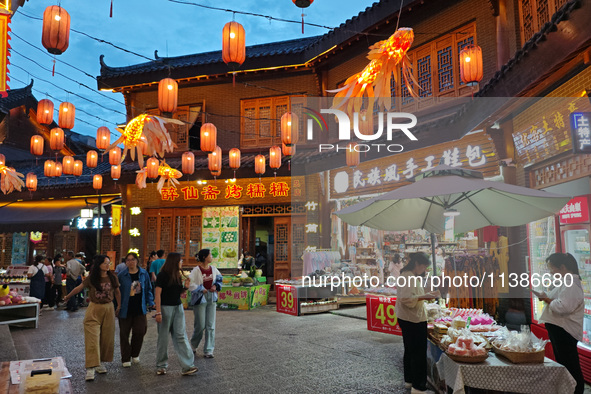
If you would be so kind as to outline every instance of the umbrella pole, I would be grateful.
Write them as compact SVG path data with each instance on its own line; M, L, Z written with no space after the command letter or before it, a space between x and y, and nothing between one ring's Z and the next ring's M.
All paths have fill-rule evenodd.
M430 233L430 238L432 250L432 258L433 272L433 276L437 276L436 256L436 236L434 233Z

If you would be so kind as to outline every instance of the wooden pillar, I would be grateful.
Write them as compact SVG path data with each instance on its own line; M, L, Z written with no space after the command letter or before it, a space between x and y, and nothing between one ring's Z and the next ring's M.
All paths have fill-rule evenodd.
M496 28L497 50L497 71L510 60L509 26L507 16L507 0L498 0L498 15L496 15Z

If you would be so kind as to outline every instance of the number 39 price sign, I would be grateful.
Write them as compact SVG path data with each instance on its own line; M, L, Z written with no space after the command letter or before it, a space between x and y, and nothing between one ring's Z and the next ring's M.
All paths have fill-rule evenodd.
M277 297L276 304L277 312L298 316L299 314L299 302L297 298L297 288L292 286L276 285L276 291Z
M390 297L366 295L366 300L367 320L368 330L382 332L397 335L402 335L395 311L396 297Z

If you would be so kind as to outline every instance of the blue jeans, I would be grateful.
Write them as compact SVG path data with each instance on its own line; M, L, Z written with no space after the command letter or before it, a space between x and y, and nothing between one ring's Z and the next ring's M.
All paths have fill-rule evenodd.
M161 305L162 318L162 322L158 324L157 355L157 368L168 368L168 344L169 332L171 336L173 344L183 371L188 370L194 366L194 356L190 347L185 328L185 319L183 307L182 305L173 306Z
M77 310L78 308L78 304L77 297L75 296L68 299L67 304L67 309L72 310ZM66 280L66 286L67 294L69 294L76 286L76 280L73 279L68 276Z
M216 303L212 301L213 294L209 292L204 294L206 302L194 305L193 307L194 315L194 332L191 340L191 344L194 349L198 348L205 330L204 354L213 354L215 338Z

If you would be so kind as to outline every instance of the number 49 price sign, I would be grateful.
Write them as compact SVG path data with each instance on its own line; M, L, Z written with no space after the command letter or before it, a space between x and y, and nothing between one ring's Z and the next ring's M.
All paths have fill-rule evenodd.
M276 288L277 299L276 302L276 308L277 312L279 312L297 316L299 315L298 306L299 308L299 302L297 296L297 288L293 286L277 285Z
M367 295L366 300L367 320L368 330L382 332L397 335L402 335L395 311L396 297L391 297Z

